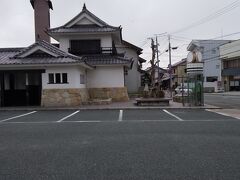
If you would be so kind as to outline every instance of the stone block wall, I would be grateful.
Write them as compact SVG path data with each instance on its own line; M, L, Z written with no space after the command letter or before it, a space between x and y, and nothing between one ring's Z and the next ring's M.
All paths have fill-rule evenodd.
M89 88L88 91L90 99L107 99L112 98L112 101L115 102L128 101L129 99L127 89L126 87L120 87L115 88Z
M42 100L41 105L44 107L63 107L80 106L83 102L87 102L89 99L89 97L87 89L43 89L42 92Z

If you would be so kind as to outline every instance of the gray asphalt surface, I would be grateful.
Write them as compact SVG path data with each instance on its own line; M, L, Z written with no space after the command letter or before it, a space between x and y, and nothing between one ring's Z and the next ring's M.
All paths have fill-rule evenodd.
M204 100L206 104L212 105L227 109L232 109L232 108L236 109L240 109L240 96L235 96L223 95L225 96L218 94L220 95L214 94L205 94L205 98Z
M39 180L45 180L56 179L60 180L73 179L120 180L135 179L137 180L154 179L173 180L171 179L186 180L236 180L240 179L240 121L233 118L227 117L203 110L168 110L172 114L182 118L185 121L180 121L174 117L160 110L149 110L139 111L133 110L123 111L122 121L119 121L119 111L82 111L60 123L55 122L75 111L51 111L37 112L28 116L14 119L0 123L0 180L26 180L30 179ZM0 112L0 122L3 113L5 118L12 116L12 112ZM27 113L26 112L14 112L16 114ZM99 122L93 122L93 120L99 120Z

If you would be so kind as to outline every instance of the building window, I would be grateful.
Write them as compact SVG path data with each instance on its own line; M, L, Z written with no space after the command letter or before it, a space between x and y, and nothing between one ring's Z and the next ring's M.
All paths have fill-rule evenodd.
M62 73L62 83L68 83L68 80L67 73Z
M100 54L101 52L101 41L99 40L71 40L70 43L70 53L77 55L90 54Z
M216 69L220 69L220 65L216 65Z
M48 74L49 78L49 84L54 84L54 74L52 73L50 73Z
M80 74L80 84L85 84L85 75L84 74Z
M61 82L61 74L60 73L56 73L55 76L55 82L56 84L60 84Z
M67 73L54 73L56 74L52 73L49 73L48 76L49 80L48 81L49 84L68 84L68 78Z
M209 82L213 82L218 81L218 77L212 76L214 77L206 77L206 81Z

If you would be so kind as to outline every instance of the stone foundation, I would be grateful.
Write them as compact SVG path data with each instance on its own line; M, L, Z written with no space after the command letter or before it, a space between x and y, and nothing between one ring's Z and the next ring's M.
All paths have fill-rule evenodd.
M129 100L127 89L126 87L123 87L119 88L89 88L88 90L90 98L91 99L107 99L112 98L113 103L114 102L118 102L127 101Z
M42 90L42 103L41 103L43 107L62 107L79 106L83 103L88 101L89 99L89 97L87 89L46 89Z

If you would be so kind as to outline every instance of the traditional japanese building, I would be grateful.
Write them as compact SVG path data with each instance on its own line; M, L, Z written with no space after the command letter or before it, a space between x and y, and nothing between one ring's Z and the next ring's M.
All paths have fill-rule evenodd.
M35 32L36 42L28 47L16 48L0 48L0 106L15 106L19 105L26 106L78 106L92 99L103 99L110 98L114 101L128 101L128 86L130 91L136 91L140 83L140 73L138 70L143 61L139 56L141 53L142 49L122 39L122 30L121 26L117 27L112 26L101 20L87 9L85 3L82 10L78 15L62 26L50 29L50 20L49 9L54 9L51 0L30 0L35 12ZM54 44L50 43L50 36L60 43Z

